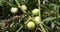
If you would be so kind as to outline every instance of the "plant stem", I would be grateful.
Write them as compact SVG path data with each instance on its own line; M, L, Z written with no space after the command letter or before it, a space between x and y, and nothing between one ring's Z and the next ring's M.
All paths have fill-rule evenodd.
M21 6L20 3L19 4L17 0L15 0L15 1L20 9Z
M29 15L29 19L24 23L27 24L31 19L31 17Z
M40 22L41 22L41 15L40 4L40 0L38 0L38 4L39 12L39 16ZM42 23L39 24L40 28L41 26L42 32L46 32L42 24Z
M23 27L22 25L16 32L19 32Z

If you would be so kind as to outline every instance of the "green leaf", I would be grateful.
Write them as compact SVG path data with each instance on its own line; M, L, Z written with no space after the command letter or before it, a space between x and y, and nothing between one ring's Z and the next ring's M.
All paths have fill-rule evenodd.
M51 24L51 25L52 30L55 26L55 23L53 21Z
M42 21L50 21L57 18L53 17L47 17L47 18Z

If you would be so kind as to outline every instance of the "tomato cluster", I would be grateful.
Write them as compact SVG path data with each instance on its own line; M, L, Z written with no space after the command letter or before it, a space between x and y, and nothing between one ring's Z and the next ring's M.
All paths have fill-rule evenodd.
M40 23L39 18L39 10L40 9L36 8L31 11L31 12L33 16L35 16L33 19L36 21L29 21L26 25L29 30L34 30L36 26L36 24L39 24ZM18 13L18 8L16 7L12 7L10 11L12 11L10 12L14 14ZM23 5L20 7L22 12L24 13L28 13L26 12L27 10L27 6L25 5Z

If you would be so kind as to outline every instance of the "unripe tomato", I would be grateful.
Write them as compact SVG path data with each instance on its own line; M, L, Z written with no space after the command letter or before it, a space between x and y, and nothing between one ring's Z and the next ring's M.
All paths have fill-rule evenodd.
M23 12L27 10L27 6L26 5L22 5L21 8L21 9Z
M29 30L34 30L35 28L35 23L31 21L27 23L27 26Z
M39 9L33 9L32 12L33 15L39 15Z
M40 23L39 18L39 16L36 16L35 19L36 24L39 24Z
M14 7L12 7L10 11L12 12L10 13L16 14L18 12L18 8Z

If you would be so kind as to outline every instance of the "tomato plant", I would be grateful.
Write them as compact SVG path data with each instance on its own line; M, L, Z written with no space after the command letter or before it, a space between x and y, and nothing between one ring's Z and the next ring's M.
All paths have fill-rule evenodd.
M59 32L58 31L60 32L60 0L0 0L0 32L57 32L55 31Z

